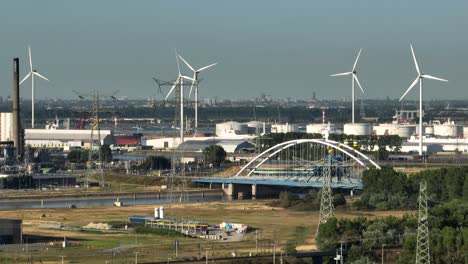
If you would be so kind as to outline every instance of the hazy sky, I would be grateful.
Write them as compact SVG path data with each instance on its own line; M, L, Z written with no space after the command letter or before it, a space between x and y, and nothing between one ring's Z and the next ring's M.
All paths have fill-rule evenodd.
M449 79L449 83L425 81L425 98L468 98L466 80L468 73L468 0L445 1L435 0L410 1L406 0L379 1L371 0L336 1L275 1L269 0L243 1L176 1L138 0L24 1L16 0L0 2L0 96L11 95L12 80L11 73L13 57L20 57L21 79L27 72L27 45L32 44L33 63L39 72L51 79L51 83L37 81L37 98L73 98L73 90L85 92L95 89L105 92L120 90L119 95L135 98L145 98L156 93L155 84L151 78L174 79L177 73L174 54L174 47L195 66L199 67L216 61L220 64L200 75L204 80L200 88L200 97L242 98L257 97L263 92L275 98L310 98L314 90L319 98L340 98L351 94L351 79L347 77L328 77L333 73L349 71L360 47L364 48L358 67L358 75L368 98L400 97L416 76L408 45L413 42L422 72ZM23 97L30 98L30 81L23 85ZM408 97L414 99L418 97L416 89Z

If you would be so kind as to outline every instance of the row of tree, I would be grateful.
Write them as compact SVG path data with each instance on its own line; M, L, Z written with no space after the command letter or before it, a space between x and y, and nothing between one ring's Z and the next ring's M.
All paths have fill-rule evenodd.
M428 170L410 176L395 171L389 168L383 168L379 170L371 170L364 174L363 179L364 189L360 200L352 205L362 209L377 209L381 210L394 209L417 209L417 202L419 191L419 183L423 180L427 182L429 206L429 218L431 263L468 263L468 200L468 166L459 168L447 168ZM379 250L384 244L386 248L401 248L401 254L397 263L414 263L417 240L417 220L416 215L406 215L401 218L389 217L370 220L360 217L353 219L331 219L320 225L316 241L321 249L333 249L339 246L340 241L344 242L349 253L347 263L370 263L380 260Z
M33 179L31 175L11 175L13 176L9 176L1 178L0 179L0 189L25 189L34 188L36 187L34 183Z
M352 219L330 219L325 223L320 225L316 240L320 249L336 249L343 243L348 252L346 263L373 263L381 260L380 250L383 244L388 249L401 248L401 253L397 263L415 263L415 254L417 242L417 219L415 215L406 215L401 218L390 216L373 220L368 220L363 217ZM429 210L430 240L431 263L468 263L468 222L468 201L454 200L452 202L435 206Z
M380 210L395 209L415 209L417 206L417 201L419 189L419 183L424 179L427 183L429 199L432 203L438 203L450 201L454 199L468 199L468 167L454 168L446 168L430 170L426 170L414 175L410 176L403 173L397 172L390 168L386 167L379 170L375 168L365 172L362 178L362 182L364 186L360 200L354 204L356 207L364 209L376 209Z

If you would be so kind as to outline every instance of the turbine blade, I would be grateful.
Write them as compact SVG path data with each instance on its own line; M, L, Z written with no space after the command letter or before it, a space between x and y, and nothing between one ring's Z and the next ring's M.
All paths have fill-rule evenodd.
M420 77L418 76L413 82L403 95L401 97L399 101L401 101L408 93L417 83L418 82Z
M329 75L333 77L336 76L343 76L352 74L354 72L346 72L344 73L340 73Z
M353 77L361 90L364 95L365 93L358 79L356 74L353 74Z
M20 82L19 84L21 85L24 81L30 77L31 73L30 71Z
M354 72L357 65L357 63L362 51L362 47L359 51L358 55L357 56L354 64L352 70Z
M178 83L179 79L179 77L178 77L175 82L173 86L171 88L167 94L165 98L165 100L167 100L169 96L172 92Z
M31 71L31 73L33 69L32 62L31 48L32 47L28 46L29 54L29 62Z
M176 49L173 50L175 50L176 60L178 71L179 76L180 74L180 67L178 58L178 54Z
M192 81L192 82L195 80L190 77L184 75L180 75L181 78Z
M194 73L193 80L191 85L189 93L189 97L188 98L192 97L191 96L191 95L195 81L196 81L196 77L197 73L195 71Z
M207 66L201 68L196 71L199 72L200 72L209 68L218 64L217 62L212 64L211 64Z
M193 71L195 72L195 70L183 57L179 54L178 56L188 67L189 68Z
M47 81L49 81L47 78L37 72L34 72L32 73L39 77Z
M429 75L424 74L420 76L424 78L431 79L441 81L448 82L448 80L444 79Z
M415 67L417 71L418 75L420 75L420 71L417 61L414 51L414 50L411 44L410 45L411 50L415 65Z

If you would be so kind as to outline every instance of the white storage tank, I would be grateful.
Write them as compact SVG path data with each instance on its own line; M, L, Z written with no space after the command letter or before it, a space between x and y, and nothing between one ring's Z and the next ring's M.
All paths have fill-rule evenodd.
M159 217L160 219L164 219L164 207L161 206L159 209Z
M346 123L348 124L344 124L344 134L349 135L370 135L372 131L372 127L370 124L366 123Z
M320 134L326 130L328 129L329 124L310 124L306 125L306 132L310 134ZM335 128L336 127L332 124L330 124L330 130L334 130Z
M416 131L416 126L414 125L404 125L406 126L401 125L398 130L398 136L402 138L408 138L412 136Z
M467 127L463 127L463 135L466 139L468 136L468 125Z
M459 125L452 124L448 124L444 123L445 124L438 125L434 125L434 135L444 137L458 137L463 135L463 127Z
M299 130L299 126L296 124L291 124L287 123L285 124L273 124L271 128L271 132L274 133L281 133L298 132Z
M434 135L434 126L432 125L429 125L425 126L425 135Z
M391 123L385 123L374 126L372 128L375 134L379 136L384 135L398 135L400 125Z
M260 134L264 133L267 134L271 133L271 128L272 128L271 124L265 123L266 122L254 121L249 121L251 122L247 122L246 124L248 128L248 133L251 134Z
M433 135L434 133L434 125L430 124L423 124L423 129L424 135ZM416 125L416 134L420 135L419 134L419 125Z
M239 134L237 135L244 134L248 134L248 126L245 124L231 121L229 122L228 122L216 124L216 135L221 136L219 135L228 134Z

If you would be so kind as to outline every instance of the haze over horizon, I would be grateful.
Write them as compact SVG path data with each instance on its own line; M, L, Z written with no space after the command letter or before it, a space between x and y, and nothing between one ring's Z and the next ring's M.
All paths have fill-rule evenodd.
M11 67L13 57L20 57L21 79L29 72L27 46L31 45L34 68L50 79L50 84L38 79L36 83L36 98L76 98L72 90L86 92L95 89L107 94L120 89L119 95L134 98L146 98L156 94L159 100L164 96L156 93L156 86L152 77L168 80L175 79L177 72L174 53L174 48L196 68L216 61L220 64L201 74L200 97L253 98L265 93L275 98L311 98L314 90L319 98L339 98L351 96L351 77L329 77L334 73L350 71L359 48L364 48L356 71L368 98L399 98L417 76L408 44L413 43L422 72L447 79L448 83L424 81L424 99L467 99L465 76L468 72L468 55L464 48L468 46L468 36L464 33L468 25L468 1L405 1L401 0L384 2L368 0L318 3L303 0L294 2L272 1L140 1L136 2L117 0L67 2L55 0L45 1L29 1L4 2L0 11L0 34L2 38L0 53L0 90L3 97L11 95L12 80ZM28 79L22 86L22 98L30 98L31 84ZM419 92L415 89L406 97L411 100L416 99ZM181 65L184 73L191 74L185 66ZM362 93L356 89L357 99Z

